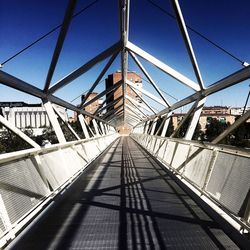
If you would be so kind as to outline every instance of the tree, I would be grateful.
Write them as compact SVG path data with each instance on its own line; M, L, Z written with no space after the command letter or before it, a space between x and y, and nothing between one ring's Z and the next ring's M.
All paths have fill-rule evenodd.
M0 153L7 153L22 150L27 149L33 147L17 135L8 129L4 128L0 133ZM28 131L24 131L25 134L29 136L29 137L33 135L32 129Z
M201 125L202 124L198 123L194 132L193 138L191 139L195 140L199 140L203 141L204 140L204 136L205 134L201 129Z
M225 130L230 124L228 123L223 122L218 120L219 119L213 118L212 118L208 124L206 126L205 138L207 141L211 141L213 140ZM226 139L227 140L226 138L224 141L224 143Z
M245 122L242 124L231 133L230 142L230 144L235 146L242 147L249 147L250 131L250 123ZM239 119L241 117L239 116L235 118L235 121Z

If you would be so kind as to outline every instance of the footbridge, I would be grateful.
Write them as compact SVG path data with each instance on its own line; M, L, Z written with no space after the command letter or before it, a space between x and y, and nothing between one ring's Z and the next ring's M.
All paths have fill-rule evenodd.
M161 60L145 51L129 39L131 9L135 1L124 0L107 2L102 0L82 4L74 0L64 1L64 16L60 24L1 63L0 80L3 95L10 89L39 100L49 122L50 126L40 137L28 133L27 129L33 126L31 120L24 114L26 130L24 129L21 114L13 121L11 114L13 107L1 108L0 118L1 128L1 147L5 146L0 157L0 247L4 249L205 249L250 249L250 149L246 146L233 145L227 142L235 136L233 131L241 131L250 117L250 112L247 108L248 97L242 112L233 123L227 125L210 140L206 137L196 136L203 109L208 98L221 93L225 90L235 92L235 87L248 85L247 81L250 77L250 67L248 63L235 57L241 64L238 69L209 84L204 82L189 32L195 32L201 37L205 37L185 23L185 12L177 0L169 1L172 12L168 14L177 27L193 73L193 77L185 70L181 73ZM64 47L68 48L67 39L75 24L83 24L89 17L81 22L75 21L81 16L104 8L112 10L114 3L118 6L119 34L117 42L85 62L53 83ZM20 71L24 70L22 64L11 66L11 62L24 54L52 34L56 34L50 62L42 85L32 83L20 77L16 68L20 66ZM184 89L180 98L170 101L171 96L163 89L169 80L172 85L180 83ZM114 72L114 67L119 67L117 80L102 87L102 82ZM147 4L166 14L166 10L155 2L144 0L139 5ZM183 108L188 109L174 127L173 118ZM79 85L78 80L94 70L94 81L87 78ZM64 114L65 109L75 114L75 120L70 122ZM234 56L208 38L204 39L230 56ZM12 136L5 145L3 136L8 133L19 139L14 142ZM76 104L70 100L72 92L82 99ZM74 58L67 59L67 68ZM88 81L93 82L89 87L83 85ZM45 137L50 130L54 137ZM158 76L162 74L167 77L164 81ZM19 108L19 113L25 112L25 108ZM91 105L96 105L94 111L90 109ZM43 1L45 5L49 8L49 2ZM131 77L132 73L137 76L136 80ZM19 8L28 8L24 3ZM103 23L111 16L107 15ZM40 52L41 59L45 56Z

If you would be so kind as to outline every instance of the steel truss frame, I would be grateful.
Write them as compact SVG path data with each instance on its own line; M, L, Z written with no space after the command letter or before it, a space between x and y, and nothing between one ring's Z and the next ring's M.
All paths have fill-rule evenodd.
M76 2L76 0L69 0L62 24L48 71L43 90L33 85L15 77L3 71L0 71L0 83L10 87L37 97L41 99L47 111L49 118L56 133L58 140L62 143L66 141L57 119L58 114L52 106L56 104L79 113L79 120L86 138L90 137L88 130L98 135L100 131L105 132L105 127L119 126L133 119L134 123L134 131L141 127L147 127L147 122L152 120L155 125L155 119L162 117L163 121L158 130L152 132L158 134L161 128L163 130L161 134L163 137L167 129L172 112L177 109L190 103L194 103L192 107L185 117L185 120L191 117L190 123L184 139L190 140L193 136L195 128L199 120L202 108L206 102L206 97L224 89L232 86L250 78L250 66L246 63L244 68L239 70L207 87L204 86L203 80L191 41L178 0L171 0L178 26L189 56L196 78L195 82L168 65L129 41L130 0L119 0L120 37L118 42L117 42L102 52L55 83L51 85L51 81L66 37L69 29ZM73 105L55 96L54 93L67 85L90 70L93 66L107 59L107 61L105 65L89 90L80 106ZM187 97L172 104L169 102L153 79L144 67L139 58L144 59L166 74L172 77L185 86L192 89L194 93ZM87 99L108 71L119 54L121 58L121 69L122 79L112 87L105 90L89 101ZM128 69L128 57L131 57L153 87L158 95L157 97L144 89L139 88L127 79ZM107 108L119 104L117 100L108 103L107 100L120 86L122 89L122 96L118 99L122 100L122 104L112 112L108 111ZM83 109L95 101L106 96L106 99L98 110L93 114L87 112ZM150 98L165 108L159 112L154 109L140 94L140 93ZM218 143L223 135L233 129L250 117L248 111L243 118L238 120L236 125L232 125L225 133L217 138L213 143ZM91 117L94 121L95 133L89 129L83 116ZM129 87L136 94L142 103L132 99L126 94ZM173 138L184 122L183 121L172 136ZM69 126L69 128L78 140L79 138ZM94 120L101 122L99 126ZM10 124L6 124L7 128L11 128ZM106 114L101 113L106 109ZM22 131L17 131L20 136Z

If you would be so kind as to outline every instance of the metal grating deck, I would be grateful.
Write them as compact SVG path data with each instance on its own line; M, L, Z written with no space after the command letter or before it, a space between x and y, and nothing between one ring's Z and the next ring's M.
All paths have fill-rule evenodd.
M239 249L222 230L218 224L214 221L193 201L191 197L172 180L166 171L131 139L123 136L120 140L116 141L108 151L71 186L64 196L36 226L31 231L24 235L11 249L34 249L38 250L53 249L153 249Z

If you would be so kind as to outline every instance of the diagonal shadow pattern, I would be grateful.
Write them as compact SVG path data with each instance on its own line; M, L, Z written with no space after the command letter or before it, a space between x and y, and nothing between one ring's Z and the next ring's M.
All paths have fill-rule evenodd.
M145 249L238 249L216 222L212 220L170 176L156 161L129 137L121 137L121 139L112 144L108 151L83 173L79 178L62 196L39 222L11 248L14 249Z

